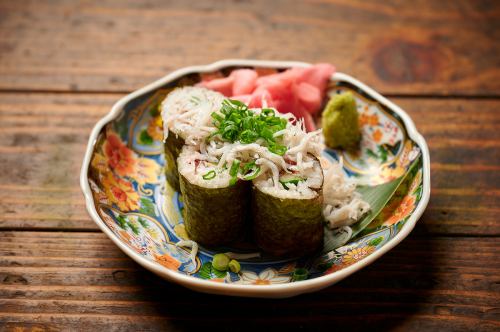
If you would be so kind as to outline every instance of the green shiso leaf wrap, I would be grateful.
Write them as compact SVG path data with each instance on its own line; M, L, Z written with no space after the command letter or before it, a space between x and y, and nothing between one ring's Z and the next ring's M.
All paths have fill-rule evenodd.
M166 178L168 182L176 191L180 191L179 176L177 164L177 159L179 156L181 150L185 143L184 139L169 130L168 136L164 144L165 160L166 160L165 171Z
M187 178L180 174L180 187L184 202L184 220L187 233L191 239L205 246L214 247L230 244L243 238L245 232L248 212L250 183L249 182L239 181L234 185L221 188L207 188L190 182Z
M253 185L252 196L253 228L254 237L257 244L262 250L271 255L276 256L285 256L289 257L306 255L314 252L322 248L324 228L323 224L322 207L323 199L322 192L318 192L316 197L308 199L282 199L263 192Z

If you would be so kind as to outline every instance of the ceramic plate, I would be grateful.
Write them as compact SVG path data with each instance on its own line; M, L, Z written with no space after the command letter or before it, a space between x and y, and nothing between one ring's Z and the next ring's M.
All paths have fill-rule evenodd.
M362 233L345 245L335 250L300 259L278 260L259 258L240 259L242 269L240 273L220 272L210 267L214 251L201 247L196 259L192 260L190 249L177 247L175 243L187 237L181 212L183 208L182 197L167 184L162 170L165 165L162 140L163 136L161 120L157 106L173 87L196 84L203 76L222 76L237 68L246 67L272 72L295 66L309 66L305 63L243 60L225 60L206 66L188 67L174 72L159 80L128 95L117 102L107 116L97 123L91 134L81 173L81 185L90 215L104 233L122 250L139 264L166 279L198 291L228 295L260 297L286 297L318 290L333 284L371 263L396 245L409 234L428 203L430 192L429 155L427 145L410 118L403 110L370 88L346 74L337 73L332 76L328 89L329 95L350 91L355 95L363 133L360 152L352 154L331 150L324 150L324 156L333 160L343 156L345 173L368 185L382 184L411 171L384 209ZM294 281L292 277L295 269L307 269L308 280ZM417 167L409 168L415 162Z

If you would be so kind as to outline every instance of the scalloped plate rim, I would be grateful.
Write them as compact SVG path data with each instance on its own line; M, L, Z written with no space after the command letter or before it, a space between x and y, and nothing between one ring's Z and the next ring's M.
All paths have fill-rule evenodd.
M280 68L310 66L310 63L294 61L277 61L234 59L228 59L215 62L209 65L189 66L176 70L152 83L145 86L123 97L115 103L109 113L96 123L89 138L80 174L80 185L84 195L87 210L91 217L101 230L124 252L138 264L169 281L177 283L193 290L208 293L233 296L283 298L316 291L331 286L372 263L397 245L411 232L427 206L430 196L430 157L426 141L418 131L409 115L399 107L365 84L346 74L337 72L331 78L351 83L364 91L380 103L385 105L400 116L406 128L408 136L421 148L423 167L423 188L422 197L415 210L406 222L398 234L375 252L363 259L339 271L316 278L295 283L268 285L242 285L218 283L196 278L173 271L145 258L131 249L116 236L105 224L98 214L93 199L88 178L88 172L93 151L98 135L106 124L117 118L125 105L133 99L156 89L173 80L190 73L209 72L232 66L248 66Z

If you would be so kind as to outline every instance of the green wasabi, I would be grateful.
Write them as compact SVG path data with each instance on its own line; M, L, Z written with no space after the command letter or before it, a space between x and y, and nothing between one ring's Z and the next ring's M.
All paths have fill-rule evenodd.
M332 148L355 149L357 146L361 138L357 108L356 107L356 103L352 93L347 92L331 98L322 114L322 122L323 134L325 139L325 143L328 147Z

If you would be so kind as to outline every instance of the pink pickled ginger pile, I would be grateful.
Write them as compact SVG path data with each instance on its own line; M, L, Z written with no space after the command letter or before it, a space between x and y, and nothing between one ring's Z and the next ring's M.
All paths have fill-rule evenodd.
M219 92L228 97L242 101L252 108L269 107L274 107L281 113L292 113L298 118L304 119L306 130L311 131L315 129L313 115L319 111L331 76L335 71L335 67L329 64L317 64L306 68L293 68L283 72L259 77L258 73L251 69L240 69L232 71L228 77L214 79L206 81L202 81L199 85Z

